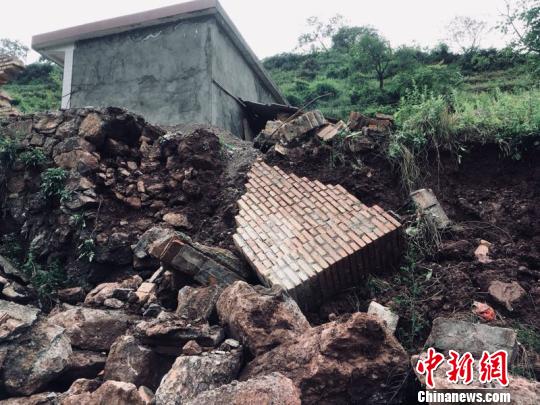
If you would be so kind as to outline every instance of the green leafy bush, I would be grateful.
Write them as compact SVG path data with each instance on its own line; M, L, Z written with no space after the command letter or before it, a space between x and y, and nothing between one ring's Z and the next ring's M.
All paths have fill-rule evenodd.
M62 201L69 197L69 192L65 188L65 181L68 176L68 172L61 168L49 168L42 173L41 178L41 191L45 197L51 198L54 197L59 197Z
M20 153L18 157L23 163L27 167L38 167L44 164L47 159L45 155L41 149L37 148L31 148L21 153Z
M18 142L14 139L10 137L0 134L0 164L5 167L11 167L16 160L19 146L18 147Z

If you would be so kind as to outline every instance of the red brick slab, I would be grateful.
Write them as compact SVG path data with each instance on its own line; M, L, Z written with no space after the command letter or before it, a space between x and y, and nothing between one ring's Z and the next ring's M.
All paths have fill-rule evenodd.
M323 299L363 281L365 273L378 273L398 265L402 246L401 239L401 224L378 206L368 207L361 202L339 185L327 185L291 174L286 174L279 168L270 166L261 161L256 161L249 173L246 192L238 202L240 210L236 218L237 229L234 239L236 245L254 269L263 283L270 285L279 285L303 306L308 307L318 304Z

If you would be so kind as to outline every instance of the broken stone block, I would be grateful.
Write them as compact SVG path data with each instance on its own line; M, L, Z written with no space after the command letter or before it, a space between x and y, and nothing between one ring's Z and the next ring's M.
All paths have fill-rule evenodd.
M117 338L110 349L105 366L104 379L111 380L121 381L135 384L136 386L145 385L150 387L154 387L158 385L161 376L157 373L159 360L157 356L151 349L140 344L134 336L128 335L124 335Z
M86 140L97 146L101 146L105 138L105 132L103 128L104 122L100 115L96 113L89 113L84 119L81 123L79 130L79 136L82 136Z
M214 312L216 303L223 289L218 286L212 286L196 288L186 286L179 290L178 295L176 314L181 318L191 321L195 323L203 321L208 321L211 316Z
M318 128L328 123L320 111L315 110L313 111L309 111L289 121L283 123L276 128L276 132L279 138L280 143L286 146L294 143L298 143L311 131Z
M63 328L57 326L41 320L16 341L12 342L5 346L0 346L0 352L5 350L5 356L0 367L5 389L10 395L30 395L42 389L51 381L60 375L68 364L72 351L69 339Z
M391 311L390 309L372 300L369 305L367 313L375 316L384 322L385 326L391 334L395 333L399 319L399 316Z
M231 336L245 345L253 355L259 355L281 344L295 339L311 327L295 301L278 289L270 289L259 286L252 286L240 280L224 290L217 302L217 308L220 321L225 325Z
M387 272L397 267L402 249L401 224L378 206L367 207L340 186L327 185L299 177L292 173L286 173L277 166L271 167L261 161L256 161L248 174L249 180L246 185L246 192L238 201L239 213L236 217L237 230L233 237L236 246L256 272L262 283L268 286L279 286L304 308L315 307L326 298L353 285L361 283L367 273Z
M389 403L395 392L389 388L399 386L408 372L408 355L395 338L382 325L376 318L365 313L355 313L348 317L344 317L308 330L299 337L283 343L270 351L258 356L243 369L240 379L243 381L275 372L279 372L291 379L300 390L302 403L310 404L325 403Z
M318 138L324 141L330 141L338 134L342 131L346 131L347 129L346 125L343 121L339 121L337 124L333 124L329 123L317 130L316 134Z
M155 319L155 320L139 322L135 328L135 334L140 339L143 344L150 346L157 352L165 354L177 355L181 354L181 349L188 341L195 340L200 346L207 347L217 347L224 339L224 330L217 325L211 326L207 324L192 325L184 320L174 319L167 320Z
M18 304L0 299L0 343L4 341L12 340L18 337L27 330L37 321L40 310L31 306Z
M440 351L454 350L460 353L470 352L474 356L481 356L483 351L494 352L498 350L503 350L507 351L510 362L517 344L517 335L515 331L511 329L472 323L459 320L439 317L433 321L431 332L426 342L425 347L432 347Z
M49 317L49 322L65 328L67 334L71 340L71 344L75 347L85 350L108 351L110 347L117 337L123 335L136 318L121 311L117 310L105 310L80 307L76 307L55 314Z
M227 404L246 404L269 405L300 405L300 391L289 378L280 373L271 373L271 374L255 378L242 382L233 381L232 383L211 390L205 391L194 398L185 402L185 405L204 405Z
M27 276L20 270L13 265L8 259L0 255L0 271L3 271L5 275L13 277L15 277L21 281L26 283L28 280Z
M146 405L146 402L142 399L136 386L130 383L109 380L105 382L93 392L84 392L77 394L69 394L62 399L61 404L66 405L97 404L105 404L118 405L122 404L137 405Z
M188 342L182 347L182 354L187 355L198 355L202 353L202 349L197 343L195 340L192 340Z
M150 254L155 257L160 259L160 261L174 269L192 277L198 282L204 285L209 285L216 284L226 286L238 280L242 280L241 276L213 259L188 241L179 237L181 236L175 236L166 240L159 244L154 243L150 250Z
M163 216L163 221L171 225L176 228L185 229L191 229L191 225L186 215L179 213L168 213Z
M445 229L451 222L431 189L420 189L411 193L410 196L420 213L426 215L433 223L437 229Z
M484 240L480 240L480 242L477 248L474 253L475 256L478 262L483 263L489 263L492 261L489 257L489 248L493 245L489 242Z
M508 283L502 282L497 280L490 283L488 291L491 297L498 303L505 306L508 311L512 311L514 310L513 306L520 302L526 295L526 291L515 281Z
M136 296L139 303L143 304L149 301L152 296L155 296L155 291L156 293L157 288L156 284L147 282L143 282L139 287L135 293Z
M155 394L156 405L180 404L188 400L193 398L202 392L207 390L216 388L229 383L236 378L241 365L242 357L240 349L229 352L212 352L197 356L181 356L177 358L171 369L165 376Z

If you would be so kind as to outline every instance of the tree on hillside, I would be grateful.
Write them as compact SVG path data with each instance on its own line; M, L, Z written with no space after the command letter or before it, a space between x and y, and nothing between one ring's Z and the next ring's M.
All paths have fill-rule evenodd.
M521 0L514 6L509 0L505 0L506 5L506 9L502 16L503 20L498 27L505 33L513 33L516 38L514 45L526 51L540 53L540 0Z
M310 31L301 35L298 39L298 44L297 49L310 52L315 52L321 49L328 50L330 40L344 25L344 17L338 14L337 14L325 22L321 20L317 17L313 16L307 19L307 23L310 28Z
M384 81L388 74L389 67L392 60L393 54L389 41L379 34L376 29L364 27L365 32L357 39L351 50L354 67L366 72L374 72L376 77L379 82L379 87L381 91L384 89Z
M16 57L24 60L26 58L29 48L17 40L13 40L6 38L0 38L0 55L4 55Z
M463 53L467 54L479 49L483 37L489 30L485 21L477 20L473 18L465 16L455 16L446 27L449 34L448 40L461 50Z

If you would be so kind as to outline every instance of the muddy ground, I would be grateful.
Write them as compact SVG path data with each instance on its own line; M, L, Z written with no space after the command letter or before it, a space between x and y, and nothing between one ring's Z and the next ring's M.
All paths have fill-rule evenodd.
M440 245L427 255L416 255L412 246L404 255L401 269L394 273L369 276L365 285L350 289L324 305L319 312L310 314L310 321L317 324L327 322L329 315L366 310L372 298L391 307L400 315L398 335L403 345L412 352L418 352L430 331L431 320L439 316L452 316L479 322L471 311L473 301L486 302L495 308L498 318L490 324L516 328L521 341L529 353L526 373L531 374L540 352L540 287L538 283L540 276L540 161L534 151L524 155L520 161L503 157L498 145L468 144L460 165L454 154L442 154L440 161L428 161L423 168L423 187L432 188L454 225L451 229L440 234ZM416 216L393 166L378 148L364 154L351 165L350 161L344 165L336 164L331 150L321 147L314 155L304 156L301 161L293 161L271 152L267 153L266 160L287 170L328 183L339 183L367 205L377 204L400 215L405 227L416 226ZM515 280L527 291L527 298L512 313L491 300L488 291L489 283L495 280L509 282ZM482 264L475 260L474 252L481 238L492 243L490 250L491 263Z

